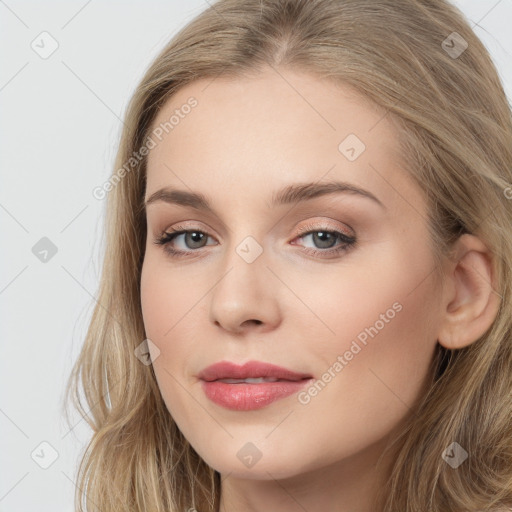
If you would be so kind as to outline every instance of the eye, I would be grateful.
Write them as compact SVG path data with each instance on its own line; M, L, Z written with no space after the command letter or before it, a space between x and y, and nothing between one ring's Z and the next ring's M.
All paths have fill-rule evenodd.
M173 232L164 232L155 242L156 244L164 246L165 251L172 256L178 257L182 255L186 255L197 251L195 250L200 249L206 245L204 242L207 241L208 234L202 231L194 229L187 229L179 230L179 227L171 230ZM185 243L186 249L175 249L172 245L178 238L182 236Z
M337 230L333 230L326 226L312 225L306 225L299 230L299 236L295 239L305 239L310 237L314 244L318 245L318 248L305 248L304 252L317 256L323 257L336 255L346 251L356 244L356 238ZM166 253L173 258L185 257L197 252L207 245L208 235L207 233L198 229L179 229L183 227L181 225L171 229L171 232L165 232L153 242L163 246ZM183 236L182 240L185 244L185 249L176 249L174 245L178 239ZM335 245L338 241L339 245Z
M315 255L321 255L326 256L336 255L344 252L356 245L356 238L337 230L333 230L326 226L310 225L306 225L299 230L299 237L297 238L304 239L311 237L312 242L319 247L319 249L313 248L306 248L306 252ZM336 241L341 242L341 245L336 246Z

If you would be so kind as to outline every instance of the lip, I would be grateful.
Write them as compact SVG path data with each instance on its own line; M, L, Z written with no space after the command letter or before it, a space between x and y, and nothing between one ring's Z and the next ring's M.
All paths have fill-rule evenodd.
M210 382L215 380L231 378L239 379L264 377L273 378L290 381L297 381L306 378L311 378L311 375L303 373L295 372L286 368L268 363L257 361L250 361L241 366L228 361L221 361L203 369L198 376L201 380Z
M198 376L201 381L203 391L210 400L218 405L231 410L244 411L260 409L275 401L286 397L297 392L312 380L312 375L297 372L275 365L257 361L250 361L241 366L228 361L221 361L202 370ZM251 383L231 383L221 382L220 379L235 379L258 378L271 378L279 380L273 382Z

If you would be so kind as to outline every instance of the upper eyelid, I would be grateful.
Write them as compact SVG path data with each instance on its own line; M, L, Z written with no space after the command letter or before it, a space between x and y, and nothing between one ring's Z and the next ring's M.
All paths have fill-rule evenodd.
M299 220L297 224L304 226L304 224L316 228L324 228L332 230L349 231L353 231L352 227L342 221L331 218L327 215L317 215L312 217L309 216ZM163 232L169 230L175 231L180 230L192 230L196 229L198 231L217 231L209 226L203 229L204 222L200 220L195 219L191 220L178 221L172 224L168 224L166 228L160 231ZM227 227L228 233L233 233L232 229L222 224L222 229ZM275 228L276 224L273 224L270 229L269 232ZM345 225L345 229L341 227Z
M342 210L338 211L339 204L338 203L339 197L330 197L328 193L323 199L324 201L323 206L319 207L316 202L319 198L312 198L310 202L306 201L295 205L291 208L283 215L278 218L270 227L268 232L275 231L282 222L287 222L286 217L295 209L295 215L303 217L300 222L308 221L312 217L316 217L321 218L348 214L351 219L355 214L360 215L358 200L355 205L350 202L351 197L359 198L357 195L341 194L348 202L342 204ZM212 217L206 212L207 220L215 222L219 222L221 229L233 236L233 231L230 226L216 216ZM198 219L182 222L196 222L203 225L203 221ZM333 218L330 222L345 224ZM325 215L319 214L318 210L325 210ZM149 221L150 216L146 213L146 217ZM349 225L349 230L353 229ZM159 201L154 204L159 204Z

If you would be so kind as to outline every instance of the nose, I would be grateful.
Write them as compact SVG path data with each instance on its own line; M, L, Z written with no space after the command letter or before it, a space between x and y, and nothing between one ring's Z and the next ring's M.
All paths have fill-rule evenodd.
M250 263L243 258L233 249L226 262L225 271L214 287L210 296L210 320L218 327L231 333L240 334L250 331L255 330L259 333L267 332L278 327L281 321L281 310L278 300L278 291L279 281L267 266L268 262L264 252L260 256Z

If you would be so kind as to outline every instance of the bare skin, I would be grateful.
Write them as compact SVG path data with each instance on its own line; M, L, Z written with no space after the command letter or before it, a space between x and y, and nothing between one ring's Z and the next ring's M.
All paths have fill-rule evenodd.
M158 200L147 205L147 244L141 279L141 297L146 335L160 351L153 363L162 397L178 426L201 457L222 475L221 512L301 511L377 512L372 503L376 490L385 484L393 458L388 454L377 464L386 443L425 390L437 342L454 349L474 342L493 323L499 300L493 291L489 252L477 237L465 235L459 240L454 260L446 263L443 290L433 281L434 261L428 244L426 203L423 194L400 165L396 132L384 113L347 88L296 71L267 69L256 77L231 80L221 78L197 81L178 91L161 110L153 126L165 121L193 95L198 105L161 139L149 154L146 199L163 186L207 195L214 213ZM207 399L197 375L203 368L222 359L239 364L255 359L309 374L326 384L317 392L309 388L253 411L231 411ZM272 193L293 183L335 181L346 181L373 194L382 204L358 194L334 193L271 208ZM153 241L180 223L179 228L204 233L202 240L181 234L167 245L192 254L174 258ZM262 458L249 468L237 455L249 442L256 446ZM236 251L239 246L263 252L250 264ZM326 230L356 237L356 244L350 247ZM347 147L338 145L351 133L366 145L364 151L351 138ZM249 235L258 245L243 246ZM298 230L307 226L310 234L300 235Z

